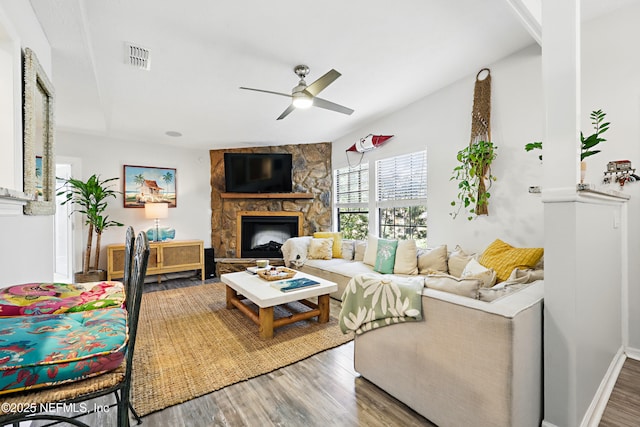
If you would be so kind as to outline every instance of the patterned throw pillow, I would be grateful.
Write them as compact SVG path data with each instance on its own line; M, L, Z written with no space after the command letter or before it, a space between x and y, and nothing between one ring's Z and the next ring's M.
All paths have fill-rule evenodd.
M374 271L384 274L392 274L394 271L394 267L398 241L394 240L378 239L376 259L374 267Z
M328 260L332 259L333 238L313 238L309 244L308 253L308 259L321 259Z
M333 238L332 255L333 258L342 258L342 232L315 232L313 235L314 238Z
M485 267L495 269L497 276L497 281L500 282L508 279L512 271L516 268L522 269L533 268L538 262L543 254L543 248L517 248L497 239L489 245L478 261Z

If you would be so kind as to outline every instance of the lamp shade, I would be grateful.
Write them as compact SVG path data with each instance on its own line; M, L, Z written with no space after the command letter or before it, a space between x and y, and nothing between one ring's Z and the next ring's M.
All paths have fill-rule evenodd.
M159 219L168 217L168 203L145 203L145 217L149 219Z

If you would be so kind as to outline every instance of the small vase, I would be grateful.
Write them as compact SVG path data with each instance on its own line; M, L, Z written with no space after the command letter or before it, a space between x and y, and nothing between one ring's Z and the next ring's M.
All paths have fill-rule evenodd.
M583 185L586 174L587 168L587 164L585 161L581 161L580 166L580 183Z

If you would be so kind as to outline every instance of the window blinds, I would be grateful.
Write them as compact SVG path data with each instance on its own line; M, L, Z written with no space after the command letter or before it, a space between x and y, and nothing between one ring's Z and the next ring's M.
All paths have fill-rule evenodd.
M377 198L378 206L408 206L415 205L426 202L427 194L427 176L426 151L422 151L380 160L376 162Z
M336 201L337 207L368 207L369 181L369 170L368 163L362 163L356 166L337 169L335 177L336 185Z

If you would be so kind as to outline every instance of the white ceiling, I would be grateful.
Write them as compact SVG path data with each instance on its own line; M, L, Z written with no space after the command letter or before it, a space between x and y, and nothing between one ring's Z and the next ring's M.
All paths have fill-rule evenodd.
M209 149L226 147L331 141L408 104L534 42L511 9L510 0L361 0L292 1L237 0L232 2L205 0L30 0L52 47L54 84L57 97L56 122L60 129L131 140ZM309 84L333 67L343 74L319 96L356 110L349 116L317 108L295 111L283 120L275 120L290 103L285 97L240 90L241 85L288 93L299 81L292 68L299 63L310 66ZM151 49L151 71L139 70L125 64L125 41ZM166 131L180 131L184 136L175 139L165 135Z

